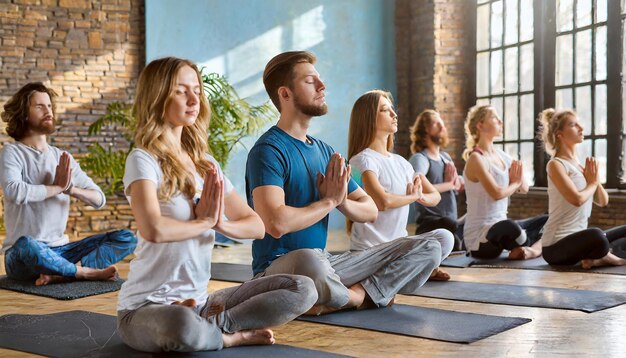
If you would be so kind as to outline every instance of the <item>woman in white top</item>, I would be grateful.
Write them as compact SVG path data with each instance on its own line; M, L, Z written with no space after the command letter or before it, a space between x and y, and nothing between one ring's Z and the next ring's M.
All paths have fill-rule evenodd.
M379 210L377 220L372 223L351 223L351 250L361 250L399 238L408 236L407 228L409 205L414 202L427 206L435 206L440 200L440 195L424 175L417 175L408 161L399 155L392 153L394 135L397 131L397 116L394 111L391 93L379 90L373 90L362 95L354 104L351 115L349 133L348 155L352 167L361 174L361 179L364 190L373 198ZM454 244L454 238L451 232L444 229L439 229L411 237L417 239L434 239L440 243L442 251L442 260L449 255ZM448 280L451 276L446 272L438 268L431 275L431 280Z
M235 238L263 238L264 226L257 214L237 195L228 179L224 177L217 163L207 152L207 130L209 125L210 107L205 97L199 72L194 64L186 60L170 57L152 61L140 74L133 114L137 121L135 140L137 147L128 156L124 178L125 191L137 223L139 243L135 252L137 257L131 262L129 276L119 293L118 306L118 332L125 343L138 350L152 352L213 350L245 344L274 344L273 332L266 327L284 324L310 309L318 297L312 280L304 276L284 275L268 276L210 294L206 291L210 279L211 255L216 231Z
M529 259L541 256L541 246L539 232L547 219L545 215L521 221L507 219L509 197L515 193L528 193L528 187L522 175L522 164L494 146L494 138L502 135L502 122L492 105L476 106L470 109L466 118L465 127L467 142L463 157L466 161L464 173L467 202L467 212L464 229L464 243L471 255L480 258L497 258L504 249L509 250L508 259Z
M600 182L598 164L593 157L587 157L584 168L577 160L576 147L584 138L582 125L578 121L575 113L571 110L562 110L546 109L540 115L542 126L542 136L546 150L553 158L547 163L549 206L549 219L544 228L543 241L543 256L548 263L554 265L574 265L580 261L583 268L589 268L596 266L613 265L617 266L626 265L626 260L618 257L610 252L610 242L626 237L626 225L605 232L597 228L587 228L589 218L593 203L601 207L607 206L609 198Z

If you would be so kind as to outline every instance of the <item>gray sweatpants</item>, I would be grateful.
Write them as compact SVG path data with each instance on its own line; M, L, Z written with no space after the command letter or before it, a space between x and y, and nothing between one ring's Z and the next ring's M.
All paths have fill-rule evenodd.
M441 246L438 241L438 230L420 235L422 239L418 240L412 237L401 238L360 251L348 252L338 255L331 255L319 249L303 249L295 250L276 259L260 276L284 273L308 276L313 279L319 298L315 304L338 308L342 307L348 303L349 299L348 287L360 282L371 299L378 306L387 306L396 293L413 293L426 282L432 272L441 263Z
M217 291L209 296L205 304L193 309L179 305L148 304L135 310L118 311L117 327L120 337L126 344L135 349L148 352L170 351L187 352L207 350L220 350L223 346L222 333L233 333L238 331L271 327L287 323L310 309L317 300L317 296L313 281L308 277L293 275L275 275L243 283L242 285Z

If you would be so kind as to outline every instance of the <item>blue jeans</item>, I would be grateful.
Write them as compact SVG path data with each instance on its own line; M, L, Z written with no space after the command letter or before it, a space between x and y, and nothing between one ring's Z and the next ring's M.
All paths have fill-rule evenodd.
M91 236L78 241L69 243L65 245L56 247L50 247L45 244L27 236L20 237L15 243L5 254L5 267L8 278L19 280L30 280L37 278L40 274L70 277L75 277L77 269L75 264L80 261L82 266L99 269L105 268L119 261L134 251L138 240L131 231L125 229Z

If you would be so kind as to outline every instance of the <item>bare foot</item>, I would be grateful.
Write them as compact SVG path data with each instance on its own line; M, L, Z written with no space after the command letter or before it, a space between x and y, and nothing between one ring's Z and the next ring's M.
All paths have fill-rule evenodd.
M272 330L268 329L258 329L256 330L247 330L241 331L231 334L223 333L223 344L224 348L246 345L271 345L275 343L275 341Z
M197 304L196 300L192 298L193 299L188 299L181 301L176 301L171 304L175 305L179 305L191 308L193 309L194 308L198 305Z
M332 312L354 308L361 309L372 308L372 306L377 307L372 301L368 299L366 291L360 283L358 283L348 288L349 297L349 301L344 306L340 307L332 307L320 305L313 306L310 310L304 313L304 315L318 315L327 314Z
M106 281L113 281L118 277L117 270L116 266L112 265L104 269L95 269L87 267L78 266L76 276L75 274L76 279L83 280Z
M538 257L541 255L541 251L525 246L520 246L522 247L517 247L510 251L508 258L511 260L526 260Z
M451 277L449 273L442 269L438 267L432 272L428 280L431 281L446 281L450 280Z
M587 259L581 260L581 265L583 269L589 269L593 267L606 266L621 266L626 265L626 259L623 259L609 252L607 255L599 259Z
M35 285L37 286L41 286L46 285L52 283L56 283L67 282L71 280L71 278L55 275L47 275L41 274L37 280L35 281Z

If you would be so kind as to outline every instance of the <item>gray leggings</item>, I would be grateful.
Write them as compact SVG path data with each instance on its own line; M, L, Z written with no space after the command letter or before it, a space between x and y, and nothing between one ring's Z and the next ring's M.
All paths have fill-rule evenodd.
M172 351L185 352L222 349L223 345L222 333L233 333L238 331L271 327L287 323L310 309L317 300L317 295L313 281L308 277L293 275L275 275L243 283L242 285L217 291L209 296L205 304L194 309L178 305L149 304L134 310L118 311L118 332L121 338L126 344L135 349L148 352Z
M439 229L421 235L417 241L415 237L401 238L360 251L348 252L338 255L331 255L319 249L303 249L295 250L276 259L265 271L257 276L287 273L311 277L315 283L318 295L317 305L339 308L347 304L349 299L348 287L360 282L371 299L378 306L387 306L396 293L413 293L426 282L432 272L441 262L441 246L438 241L443 236L447 236L450 242L453 236L448 230Z

